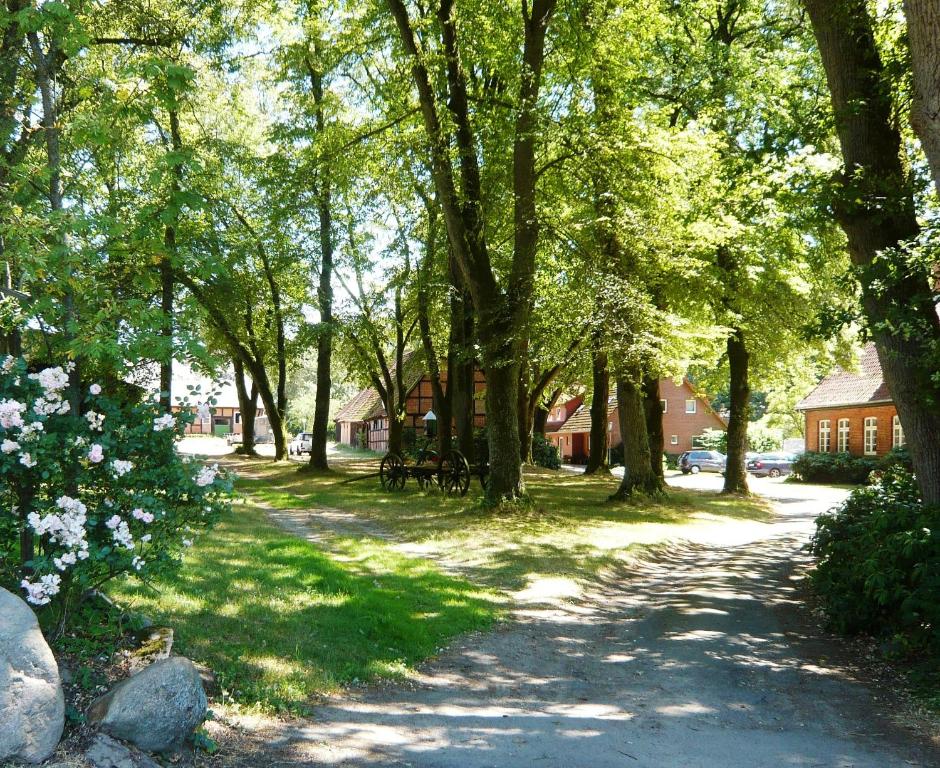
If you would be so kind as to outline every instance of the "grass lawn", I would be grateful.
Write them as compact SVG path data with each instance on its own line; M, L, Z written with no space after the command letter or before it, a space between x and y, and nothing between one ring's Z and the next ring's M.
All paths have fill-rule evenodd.
M500 609L496 595L484 588L444 574L423 559L404 557L376 540L339 539L334 548L344 556L332 558L313 545L286 533L268 521L263 511L247 504L238 504L235 513L193 546L178 577L157 585L159 592L133 586L132 582L114 585L108 590L120 603L141 611L176 630L175 650L211 667L231 700L270 708L300 710L315 696L349 683L404 675L411 666L432 655L454 635L490 626Z
M527 481L534 502L529 508L498 514L481 506L478 482L465 499L450 499L433 490L423 494L412 480L403 492L384 493L376 478L349 483L343 481L377 470L376 455L347 452L334 458L334 472L311 476L298 473L299 464L233 457L229 464L241 474L236 486L245 498L230 516L189 551L181 574L152 591L126 583L109 590L121 602L175 628L177 650L211 667L233 701L270 708L302 709L313 697L350 683L404 675L458 634L489 627L509 602L531 593L540 598L539 586L549 585L555 596L571 594L610 564L632 560L644 547L655 546L703 525L726 531L729 523L761 522L770 514L764 501L673 489L661 501L606 502L618 481L544 470L528 470ZM408 555L394 544L367 536L332 538L328 552L273 525L257 503L283 509L337 508L377 523L407 545Z
M236 466L241 475L237 489L280 509L337 508L373 520L400 539L415 544L417 550L456 566L475 581L507 592L526 588L539 576L560 576L587 580L613 561L631 558L640 547L658 544L680 535L678 526L719 526L732 521L761 521L769 519L769 506L761 499L728 497L713 493L673 489L661 500L640 499L620 504L606 501L619 482L613 477L590 477L561 471L527 469L526 483L534 504L529 508L500 514L481 507L481 490L475 478L466 498L447 498L435 490L422 493L410 478L404 491L384 492L375 477L349 483L344 481L377 471L375 455L345 455L333 461L334 472L311 476L298 473L294 465L242 460Z

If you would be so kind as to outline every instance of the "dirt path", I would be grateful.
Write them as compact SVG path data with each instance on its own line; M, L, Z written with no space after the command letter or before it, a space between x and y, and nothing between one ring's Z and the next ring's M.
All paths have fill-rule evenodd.
M790 486L766 484L763 489L778 500L779 520L758 537L724 546L696 543L676 545L632 573L613 574L592 593L574 602L521 608L512 623L489 635L467 638L424 669L416 684L349 695L317 709L313 719L290 726L271 747L294 764L477 768L526 766L736 768L811 766L866 768L940 765L940 752L878 715L885 705L838 665L839 645L817 637L800 623L795 583L790 577L815 515L837 500L839 495L818 499Z

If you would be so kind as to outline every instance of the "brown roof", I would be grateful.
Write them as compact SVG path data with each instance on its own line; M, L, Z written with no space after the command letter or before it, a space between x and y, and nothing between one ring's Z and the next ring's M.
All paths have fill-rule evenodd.
M858 371L847 371L841 368L837 368L820 382L815 389L796 406L799 411L837 406L858 405L891 401L874 344L870 343L864 347L860 358Z
M339 422L357 422L366 421L385 414L385 406L377 390L373 387L367 387L358 392L350 401L340 408L333 420ZM423 355L408 351L403 358L403 377L406 395L417 385L426 373ZM393 376L395 371L395 365L391 369Z
M580 406L564 424L554 434L590 432L591 428L591 421L590 406L585 403ZM616 394L612 394L608 400L608 418L611 417L617 406Z

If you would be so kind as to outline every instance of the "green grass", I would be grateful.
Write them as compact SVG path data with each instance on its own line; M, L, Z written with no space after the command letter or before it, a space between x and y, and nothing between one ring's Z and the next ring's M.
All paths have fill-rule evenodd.
M495 595L466 581L443 574L427 561L402 556L376 540L339 539L332 556L270 524L263 512L249 505L237 505L233 514L191 549L180 575L159 585L159 593L126 583L112 587L111 594L122 603L176 629L175 649L211 667L233 701L278 709L302 710L311 698L348 683L400 676L458 634L490 626L500 609Z
M334 460L335 472L312 476L297 473L294 466L260 461L240 461L238 489L275 507L285 509L335 507L375 521L402 540L415 543L423 551L460 569L475 581L502 590L518 590L547 575L587 581L615 561L633 558L639 549L678 537L684 528L740 521L761 521L769 518L769 506L759 499L673 489L661 500L640 499L622 504L607 501L619 481L610 477L594 477L537 469L527 470L526 483L533 502L529 507L507 512L495 512L482 506L479 485L475 479L469 495L462 499L450 499L433 490L423 494L411 479L403 492L383 492L376 477L344 482L378 470L375 459L360 456Z

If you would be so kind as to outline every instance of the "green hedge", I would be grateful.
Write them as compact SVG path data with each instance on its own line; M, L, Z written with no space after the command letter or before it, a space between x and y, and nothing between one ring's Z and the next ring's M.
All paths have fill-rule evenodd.
M887 637L896 650L940 653L940 507L922 505L914 477L899 464L888 468L873 485L855 490L843 505L817 519L817 531L812 542L812 551L819 562L811 578L835 630L852 633L862 631Z
M880 460L872 457L855 457L848 453L829 453L805 452L794 462L793 473L805 482L861 484L868 483L873 472L882 472L894 466L899 466L910 469L910 460L906 449L900 448L892 451Z

